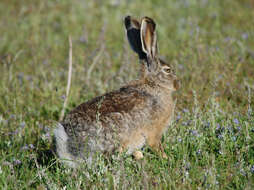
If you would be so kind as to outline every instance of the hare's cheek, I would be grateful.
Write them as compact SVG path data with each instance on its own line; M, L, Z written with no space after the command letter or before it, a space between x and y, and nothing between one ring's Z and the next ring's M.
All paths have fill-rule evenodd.
M164 73L160 72L159 74L158 72L157 78L159 81L164 82L168 79L167 78Z

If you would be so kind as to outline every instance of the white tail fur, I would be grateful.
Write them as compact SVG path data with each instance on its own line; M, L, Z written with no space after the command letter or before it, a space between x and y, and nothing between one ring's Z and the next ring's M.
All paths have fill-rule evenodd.
M62 126L59 122L54 130L54 134L56 142L56 151L58 155L61 160L61 162L63 162L69 166L75 168L77 163L73 162L73 156L69 153L67 145L68 143L68 137L63 126Z

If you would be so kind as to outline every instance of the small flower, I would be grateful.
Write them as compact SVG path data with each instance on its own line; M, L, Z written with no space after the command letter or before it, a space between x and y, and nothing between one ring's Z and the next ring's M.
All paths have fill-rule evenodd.
M239 122L237 118L236 118L232 121L237 125L239 125Z
M20 123L20 127L23 128L25 127L26 123L24 121Z
M46 138L50 138L51 136L49 132L48 131L45 135Z
M220 124L217 124L216 130L220 130L221 127Z
M228 42L232 40L232 38L231 37L227 37L224 39L226 43L227 42Z
M198 136L198 131L196 130L190 130L190 133L194 136Z
M66 98L65 94L64 96L63 94L61 97L62 100L65 100Z
M246 173L242 167L240 170L240 173L244 176L246 176Z
M29 149L28 145L24 145L21 149L22 150L28 150Z
M10 119L16 119L16 115L15 114L11 114L10 117Z
M189 126L191 124L191 120L186 121L182 122L182 125L187 126Z
M46 132L48 133L42 134L42 136L41 136L43 141L50 141L51 137L50 132Z
M187 126L189 124L186 122L182 122L182 125Z
M178 138L178 142L182 142L182 138Z
M189 113L189 110L185 108L183 110L184 113Z
M254 165L252 165L250 169L251 173L253 173L254 175Z
M179 113L176 118L176 121L179 121L181 119L181 115Z
M199 155L201 154L201 150L199 148L197 152L195 153Z
M233 128L230 126L228 126L228 133L232 133L233 132Z
M28 146L30 149L34 149L34 145L33 144L29 144Z
M242 39L246 40L248 38L248 34L246 33L244 33L241 35Z
M14 165L20 165L22 162L20 160L16 159L14 159L13 162Z
M48 63L49 63L47 59L42 62L44 65L48 65Z
M222 140L223 138L223 136L222 135L218 135L218 138Z
M50 129L46 124L46 127L45 125L43 129L45 133L47 133L51 130Z
M211 125L210 122L208 122L203 126L206 128L210 128Z

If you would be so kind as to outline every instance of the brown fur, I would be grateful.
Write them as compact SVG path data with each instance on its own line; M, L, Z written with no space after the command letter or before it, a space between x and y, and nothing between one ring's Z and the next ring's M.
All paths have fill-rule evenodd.
M147 144L154 150L166 158L161 142L161 137L168 127L174 111L174 102L172 98L172 92L176 90L175 86L176 77L170 65L158 58L156 54L157 50L155 27L151 27L149 24L154 22L150 18L146 17L142 20L142 24L136 23L135 26L149 26L140 29L145 35L141 41L146 44L141 47L149 48L143 50L151 61L145 60L141 60L141 74L140 79L133 81L119 89L102 95L80 105L71 111L64 119L61 123L64 129L60 134L59 129L55 131L55 135L66 133L66 150L62 149L61 155L70 155L71 159L76 160L85 160L97 151L107 153L117 150L120 152L127 152L127 154L134 154L136 158L143 158L142 153L138 150ZM131 20L130 16L126 22Z

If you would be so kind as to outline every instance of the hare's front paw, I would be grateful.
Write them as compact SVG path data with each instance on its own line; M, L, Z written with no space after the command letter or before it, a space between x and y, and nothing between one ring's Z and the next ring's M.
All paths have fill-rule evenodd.
M144 157L142 152L140 151L135 151L133 154L134 158L137 160L139 160L143 158Z
M168 157L165 152L162 152L162 158L167 159L168 159Z

